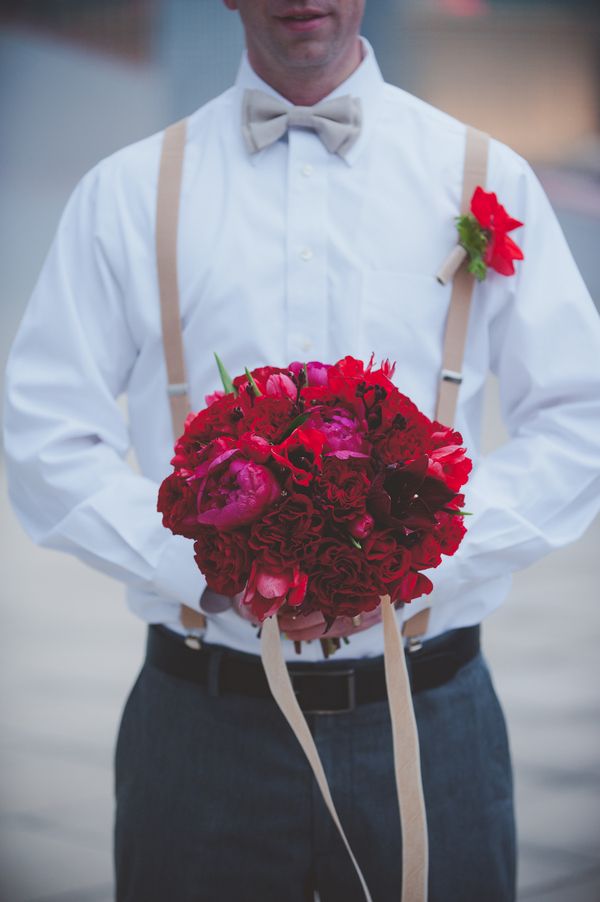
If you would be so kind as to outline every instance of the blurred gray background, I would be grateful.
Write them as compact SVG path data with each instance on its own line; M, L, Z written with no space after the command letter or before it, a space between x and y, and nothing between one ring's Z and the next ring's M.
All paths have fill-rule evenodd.
M1 585L0 678L0 902L108 902L112 897L112 748L122 705L143 657L144 628L124 609L121 587L66 557L32 547L9 510L0 458ZM66 200L75 183L98 159L188 113L232 83L243 41L236 17L212 0L0 0L0 358L3 362ZM558 213L572 249L595 300L600 302L600 15L594 2L529 0L368 0L364 31L375 47L385 78L512 145L533 163ZM600 750L598 556L599 522L578 542L516 577L510 600L485 625L484 644L509 721L515 765L520 848L519 899L535 902L598 902L600 898ZM492 381L484 433L488 450L504 439Z

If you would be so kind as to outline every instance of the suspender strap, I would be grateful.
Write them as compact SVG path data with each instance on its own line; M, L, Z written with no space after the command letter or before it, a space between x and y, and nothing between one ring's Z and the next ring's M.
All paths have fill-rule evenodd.
M462 379L462 368L469 318L469 314L475 279L467 270L467 262L465 259L454 277L450 304L446 325L442 367L435 419L448 426L453 425L455 416L459 390ZM489 139L487 135L475 129L467 128L461 214L469 213L471 199L477 185L485 186L487 173Z
M190 409L182 340L177 267L177 241L183 160L186 138L186 120L184 119L167 128L164 134L158 181L156 221L156 247L163 341L168 383L168 391L174 435L176 439L182 434L186 417Z
M168 383L167 390L169 399L174 438L178 438L183 432L185 420L190 409L189 396L184 357L181 324L177 267L177 241L183 162L186 139L186 119L169 126L164 134L158 181L156 220L156 249L163 343ZM180 609L180 621L186 630L202 629L206 622L202 614L181 604Z

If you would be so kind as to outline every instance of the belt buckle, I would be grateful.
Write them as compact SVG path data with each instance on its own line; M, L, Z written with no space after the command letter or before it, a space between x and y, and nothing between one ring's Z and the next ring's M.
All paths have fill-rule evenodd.
M319 715L328 714L337 714L348 713L352 711L356 708L356 684L355 680L356 674L354 669L336 670L324 670L312 672L309 670L294 670L290 668L289 672L292 683L294 694L304 714L315 714ZM305 678L345 678L345 684L347 691L347 706L333 709L320 708L312 709L307 709L303 708L298 697L300 689L295 686L294 677Z

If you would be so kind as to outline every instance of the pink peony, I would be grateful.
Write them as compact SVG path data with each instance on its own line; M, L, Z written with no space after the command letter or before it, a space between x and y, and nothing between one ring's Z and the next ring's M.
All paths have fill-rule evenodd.
M328 408L324 407L312 411L304 426L318 430L323 436L325 440L324 453L344 459L351 457L369 457L365 452L369 448L364 438L364 429L355 417L344 408Z
M198 523L212 525L221 530L229 530L254 522L279 498L281 489L277 479L269 469L253 460L243 457L238 448L230 448L219 453L199 466L194 475L202 481L198 493ZM217 439L212 445L220 444Z

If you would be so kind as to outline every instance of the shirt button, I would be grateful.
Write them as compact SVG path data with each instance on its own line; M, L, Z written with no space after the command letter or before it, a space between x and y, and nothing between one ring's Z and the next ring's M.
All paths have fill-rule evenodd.
M304 164L301 169L302 175L306 177L310 177L313 173L314 171L313 167L309 164Z
M312 347L312 343L308 338L304 338L301 342L301 349L304 351L309 351Z
M304 247L300 252L300 256L302 260L306 262L310 261L313 257L313 251L308 247Z

